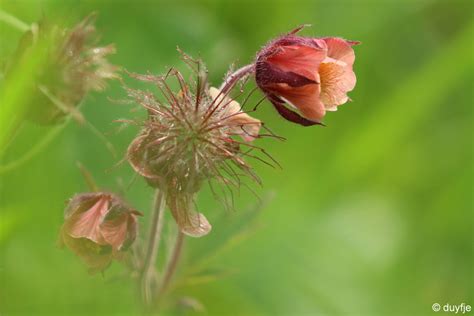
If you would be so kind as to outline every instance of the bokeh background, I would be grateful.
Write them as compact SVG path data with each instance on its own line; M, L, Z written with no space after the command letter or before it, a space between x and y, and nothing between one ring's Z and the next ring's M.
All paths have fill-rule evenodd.
M326 127L305 128L285 122L266 101L255 115L287 140L283 143L272 139L256 140L280 162L282 169L273 169L257 161L252 164L263 180L263 187L253 186L261 202L244 188L236 197L236 211L227 211L205 191L197 204L215 226L213 232L204 238L186 241L186 250L165 315L199 314L174 303L183 297L207 315L432 315L431 304L474 304L473 245L473 78L474 35L473 4L470 0L356 1L123 1L1 1L1 9L30 24L44 16L70 27L92 11L97 11L101 43L115 43L118 52L110 60L132 72L164 73L170 66L183 67L175 46L194 56L200 56L208 65L211 83L218 85L232 62L241 66L251 61L259 48L272 38L306 22L313 25L302 32L308 36L338 36L363 42L356 49L357 87L350 95L353 100L325 118ZM65 201L76 192L88 190L76 163L82 162L103 189L118 190L128 185L134 176L129 166L112 157L100 139L84 127L72 122L44 149L19 168L0 173L0 315L135 315L141 312L134 281L126 277L117 263L103 275L91 276L73 253L56 245ZM141 116L130 107L113 101L126 97L119 83L113 81L105 92L89 94L82 109L88 120L108 137L122 155L138 129L134 127L123 128L112 120ZM48 128L27 124L12 146L2 154L2 164L13 161L48 133ZM138 178L124 196L146 214L141 223L146 226L153 191ZM0 57L4 63L14 52L22 33L6 24L0 24ZM255 104L261 96L257 94L249 102ZM198 275L184 277L199 269Z

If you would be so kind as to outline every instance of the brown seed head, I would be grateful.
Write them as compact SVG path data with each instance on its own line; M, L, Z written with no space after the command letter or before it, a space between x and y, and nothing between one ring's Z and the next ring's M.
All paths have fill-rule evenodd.
M131 74L136 79L155 84L163 95L163 101L152 93L126 88L130 97L147 109L149 115L139 135L133 140L128 149L128 159L135 171L144 177L150 185L166 192L169 206L182 231L190 236L201 236L209 233L210 225L204 216L194 211L193 199L205 181L215 180L226 186L239 186L241 174L259 181L251 167L244 159L247 149L258 148L246 142L259 137L260 122L242 111L239 104L217 89L209 87L206 80L207 73L202 63L185 56L185 61L194 66L195 78L192 86L185 81L183 75L175 69L171 69L166 76L143 75ZM170 86L172 78L179 84L179 91L175 93ZM234 136L241 136L245 141L238 141Z

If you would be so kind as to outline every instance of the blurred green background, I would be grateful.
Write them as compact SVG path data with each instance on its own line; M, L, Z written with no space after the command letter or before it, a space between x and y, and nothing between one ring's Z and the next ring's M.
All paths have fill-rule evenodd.
M208 271L223 271L227 276L208 283L214 276L185 280L170 296L170 302L184 295L201 301L206 315L432 315L431 304L474 304L473 243L473 59L474 53L473 4L470 0L358 1L104 1L2 1L1 8L30 24L44 16L72 26L92 11L97 11L101 43L116 43L118 53L111 57L112 62L135 72L164 73L170 65L184 68L175 49L177 45L192 56L201 56L209 67L211 84L218 85L232 61L241 66L251 61L259 48L272 38L306 22L314 25L302 32L308 36L338 36L363 42L356 49L357 87L350 95L353 100L325 118L326 127L305 128L285 122L266 101L255 115L288 141L256 140L278 160L284 169L273 169L257 161L252 163L265 184L254 188L264 202L255 224L240 222L259 201L244 189L236 198L236 211L227 211L206 192L201 196L198 205L215 226L213 232L204 238L186 241L186 253L177 273L183 275L205 257ZM88 190L75 162L85 165L103 188L115 190L131 181L133 174L127 163L117 164L100 140L87 129L72 122L48 147L20 168L0 175L0 315L135 315L141 311L134 281L122 276L122 270L116 262L104 275L89 276L84 266L69 250L59 249L56 243L65 201L76 192ZM120 125L112 120L141 116L113 100L126 98L119 82L112 82L106 92L89 94L82 109L87 119L115 144L121 156L137 131L133 126L117 132ZM49 131L29 123L3 157L3 163L16 159ZM138 178L125 197L145 214L142 224L148 219L152 191ZM22 33L5 24L0 24L0 57L4 62L12 55ZM239 224L245 228L236 239L227 240ZM166 314L187 314L186 310L168 308ZM256 95L248 104L256 103L262 95Z

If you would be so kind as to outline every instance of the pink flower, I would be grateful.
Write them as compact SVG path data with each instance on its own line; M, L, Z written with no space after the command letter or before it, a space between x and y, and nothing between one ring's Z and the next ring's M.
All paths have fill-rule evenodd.
M126 250L130 246L137 236L137 216L142 214L130 208L120 199L114 195L106 193L99 192L97 193L84 193L74 196L69 202L65 212L65 221L61 229L60 241L78 255L93 272L102 270L106 268L114 258L119 259L122 251Z
M346 103L349 99L347 93L355 87L356 77L353 71L355 56L352 46L359 43L334 37L314 38L303 37L294 35L300 28L271 42L258 53L256 64L256 80L257 84L281 115L288 120L305 126L319 124L327 111L336 111L338 106ZM286 102L292 109L285 107Z

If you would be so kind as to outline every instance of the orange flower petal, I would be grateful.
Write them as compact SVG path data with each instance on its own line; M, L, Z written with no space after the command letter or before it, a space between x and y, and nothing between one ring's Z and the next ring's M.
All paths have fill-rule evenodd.
M346 103L348 100L347 92L351 91L355 87L356 79L354 72L352 71L352 67L348 67L336 62L327 62L329 63L322 62L319 68L319 72L321 83L321 91L320 98L327 110L334 110L334 107Z
M355 60L355 55L354 51L351 46L345 39L332 37L330 38L324 38L328 48L327 55L329 57L345 63L349 66L352 66Z

